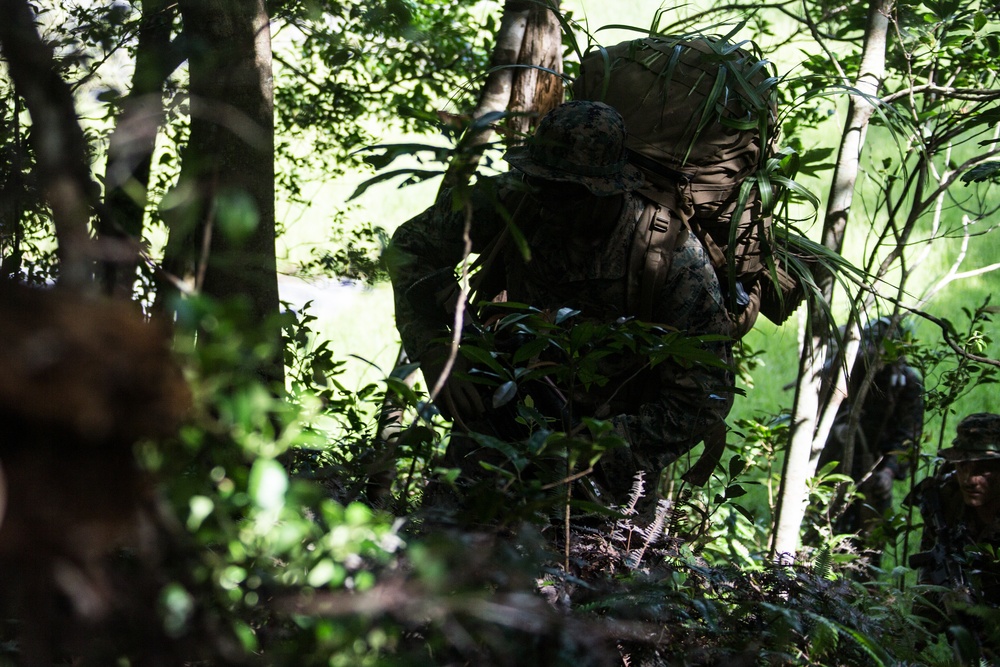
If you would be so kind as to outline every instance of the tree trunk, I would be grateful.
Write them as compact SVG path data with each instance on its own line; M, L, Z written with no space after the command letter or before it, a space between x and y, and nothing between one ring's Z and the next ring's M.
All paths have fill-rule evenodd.
M165 81L178 64L171 55L170 32L176 7L165 0L143 0L132 84L110 139L105 177L105 218L98 228L100 237L119 252L107 253L101 266L100 279L105 292L126 299L130 298L139 260L138 252L142 238L146 200L151 170L151 162L157 135L164 121L163 88Z
M521 137L530 135L541 117L562 103L564 95L563 81L559 75L562 71L561 26L554 10L533 3L529 14L518 60L519 64L527 66L513 70L513 83L508 110L516 115L508 119L507 126L512 136L508 137L508 142L516 142ZM558 10L558 0L554 0L553 9Z
M24 100L32 121L31 135L35 150L38 180L45 198L51 209L58 247L59 271L58 282L61 287L82 288L89 284L94 253L89 231L89 222L97 190L90 173L86 141L78 121L71 92L56 70L52 48L41 40L35 25L33 11L25 0L0 0L0 46L7 61L8 72L17 92Z
M193 265L196 286L205 294L221 301L242 301L248 306L253 327L265 327L267 320L279 312L275 240L273 91L269 22L263 0L182 0L179 4L187 36L191 99L191 128L189 141L184 151L182 173L174 196L183 203L174 207L165 264L176 271L185 261ZM262 371L263 378L280 384L283 376L280 330L274 328L271 342L274 346L272 361Z
M561 28L555 13L559 8L559 0L549 0L548 5L528 0L506 0L488 75L475 108L470 114L470 127L463 136L442 183L442 189L467 184L474 173L484 149L494 135L493 122L481 122L488 115L507 111L526 115L507 121L512 132L524 134L534 127L540 117L563 101L563 87L561 77L541 71L536 67L543 67L562 73Z
M817 284L821 287L824 303L809 301L809 326L804 332L800 353L800 363L789 446L785 461L772 552L779 560L793 558L799 547L799 534L808 499L807 482L815 474L818 455L827 438L846 386L843 367L835 365L831 368L833 375L829 383L834 390L821 396L821 383L830 330L827 313L833 297L834 279L829 272L821 269L817 274ZM884 75L886 48L891 0L871 0L858 79L855 84L857 91L851 95L847 121L840 145L824 222L823 244L840 253L859 171L860 159L868 126Z

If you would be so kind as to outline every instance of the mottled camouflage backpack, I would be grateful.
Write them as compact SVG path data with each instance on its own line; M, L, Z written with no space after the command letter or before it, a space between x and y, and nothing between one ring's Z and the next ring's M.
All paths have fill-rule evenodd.
M776 261L764 199L773 196L768 185L764 194L754 178L764 160L770 156L775 132L774 79L767 70L767 63L724 39L650 37L590 51L582 60L580 74L573 86L574 98L602 101L617 109L626 121L629 161L643 171L649 186L641 192L658 205L649 207L640 224L634 255L638 315L648 312L668 271L672 252L680 231L688 228L700 238L714 265L739 337L752 328L759 311L775 323L782 323L800 303L803 295L795 280Z

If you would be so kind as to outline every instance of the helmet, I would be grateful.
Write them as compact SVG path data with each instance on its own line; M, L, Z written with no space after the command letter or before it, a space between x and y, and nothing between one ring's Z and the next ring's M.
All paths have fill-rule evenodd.
M878 346L887 338L887 334L891 332L893 338L898 338L900 334L899 327L894 325L893 321L887 317L880 317L867 323L861 333L861 339L867 345L873 346Z
M956 436L951 447L940 451L938 455L949 461L974 461L1000 458L1000 415L989 413L977 413L965 417L958 425L956 429Z
M503 157L512 166L528 175L548 180L582 184L595 196L608 196L638 189L644 185L642 173L626 161L625 141L626 137L624 120L618 112L610 106L601 102L577 100L565 103L548 113L539 124L534 135L525 146L511 148Z

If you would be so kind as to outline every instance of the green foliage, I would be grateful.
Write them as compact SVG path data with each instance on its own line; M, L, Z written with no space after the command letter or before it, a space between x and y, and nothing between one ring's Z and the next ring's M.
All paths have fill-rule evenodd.
M337 173L347 165L356 166L357 150L373 142L367 121L374 121L402 130L427 132L435 110L447 101L464 109L473 92L463 86L487 68L488 52L486 42L493 36L478 22L470 5L456 0L435 0L419 3L392 1L370 3L312 2L282 2L274 17L283 24L275 34L276 83L275 100L277 131L289 140L282 144L282 151L293 168L281 178L291 193L299 193L297 180L312 170L318 173Z
M34 152L29 142L30 128L23 124L23 105L8 81L0 79L0 150L0 190L4 203L0 213L0 278L16 277L28 284L43 284L54 277L54 245L51 240L54 234L33 169L35 162Z
M289 313L269 326L283 325L287 335L290 388L288 395L260 383L255 371L260 360L268 358L267 336L257 338L258 329L247 326L246 314L237 307L220 307L202 299L187 300L180 306L179 337L196 392L193 418L175 441L141 447L140 460L163 481L163 489L186 535L179 543L182 555L165 566L172 579L162 590L164 626L168 635L179 639L206 631L206 619L217 619L223 637L233 637L247 654L261 652L271 656L268 664L326 664L326 660L298 654L300 650L362 656L382 646L368 627L334 628L320 618L303 618L290 612L298 600L336 591L366 591L376 584L375 572L390 562L403 542L389 516L378 514L362 503L343 500L347 494L340 475L330 480L316 474L323 455L343 464L350 448L333 453L331 435L338 431L323 418L330 415L361 433L355 408L364 395L348 395L334 380L340 368L323 342L314 345L307 328L312 319L308 314Z
M788 415L739 420L717 473L702 490L680 484L680 464L666 472L667 484L638 480L629 505L612 507L588 484L594 465L624 446L609 421L579 418L581 395L611 391L605 364L625 354L641 359L637 373L669 360L693 366L714 363L700 340L630 322L582 323L573 311L546 312L500 306L495 326L474 331L463 348L490 405L512 417L516 433L489 431L474 436L490 456L472 475L439 462L451 433L421 392L403 381L413 368L396 369L383 383L350 390L341 381L345 355L313 332L317 319L308 306L264 324L250 320L244 308L191 298L177 306L178 345L196 398L190 422L172 441L139 444L138 457L159 482L175 525L157 596L165 636L175 640L214 638L184 658L206 664L250 662L273 665L431 664L732 664L956 664L949 639L969 658L979 650L961 624L949 635L927 631L919 604L928 591L905 583L906 568L887 574L866 570L832 525L848 479L823 469L810 484L811 566L776 567L765 556L780 462L788 444ZM282 162L278 177L288 197L301 200L304 177L328 177L360 158L380 170L420 150L421 166L375 176L421 180L440 174L450 151L423 141L361 153L379 122L457 140L461 128L434 113L445 99L465 109L486 66L495 18L479 27L471 7L456 0L360 2L275 0L271 3L277 63L276 113ZM800 223L814 219L819 199L790 179L822 177L831 166L835 150L815 140L846 89L830 63L852 72L858 61L865 5L811 4L815 29L844 48L802 54L802 74L781 81L784 134L791 149L776 156L763 182L785 185L785 218ZM997 115L989 99L928 95L903 113L886 110L875 121L906 140L871 173L886 196L914 197L911 175L953 166L977 198L996 180L995 161L954 157L988 140ZM935 86L942 71L953 88L995 88L996 10L953 2L923 2L900 10L887 91L895 96L909 85ZM30 173L33 156L22 140L21 114L8 85L0 81L0 186L15 215L0 211L2 269L42 283L54 276L52 230ZM48 26L64 74L97 110L92 117L115 119L123 92L100 76L104 65L135 49L136 4L70 7L69 21ZM904 350L925 372L930 410L949 415L966 392L995 382L995 370L938 341ZM346 232L343 217L335 216L330 244L303 268L367 281L381 278L382 225ZM152 218L169 217L170 203L161 200L179 170L186 85L182 73L167 83L168 120L148 196ZM434 486L479 499L465 519L486 531L445 530L415 507ZM944 322L949 341L966 353L982 356L991 342L992 306L967 311L968 328ZM284 332L287 387L267 386L258 375L276 330ZM374 416L385 401L404 411L404 425L387 443ZM254 225L240 205L224 207L221 231L239 239ZM915 536L911 518L897 512L885 523L889 538ZM760 353L745 347L740 368L745 380L760 382ZM96 159L109 127L87 128ZM567 53L580 52L574 33L566 30ZM848 281L866 282L871 271L848 271ZM746 25L774 30L759 13ZM386 474L385 489L373 489L376 476Z
M448 483L457 479L473 488L458 491L464 496L475 496L486 516L476 516L474 522L495 522L495 508L504 507L504 522L543 519L557 509L562 496L554 493L579 476L588 474L604 452L623 444L609 422L580 416L607 412L591 403L598 393L610 402L618 392L632 390L627 386L609 386L608 368L630 367L635 377L668 359L690 365L721 363L701 346L706 342L628 319L610 323L580 320L578 312L566 308L550 314L521 304L506 303L490 305L490 325L467 330L461 350L472 369L464 377L481 386L484 402L492 408L485 419L473 425L472 439L489 454L482 455L483 470L439 470ZM427 423L418 420L402 433L403 442L416 433L418 443L428 444ZM416 414L427 416L418 397L404 387L396 398L407 401ZM577 404L585 396L587 405ZM483 475L494 482L483 482Z
M384 251L388 244L389 236L383 226L368 224L352 227L347 224L343 215L337 215L327 242L320 247L312 248L312 257L301 265L302 272L307 275L328 276L332 275L370 285L387 279L387 271L385 264Z
M908 359L930 381L925 383L925 407L928 412L942 415L942 435L937 444L942 447L943 432L948 416L955 413L954 407L961 397L976 389L997 383L997 366L982 362L983 356L992 341L989 331L989 327L997 310L988 296L983 304L975 309L961 308L968 320L968 324L964 331L959 331L954 323L948 320L938 320L941 330L941 342L935 345L916 345L906 351Z

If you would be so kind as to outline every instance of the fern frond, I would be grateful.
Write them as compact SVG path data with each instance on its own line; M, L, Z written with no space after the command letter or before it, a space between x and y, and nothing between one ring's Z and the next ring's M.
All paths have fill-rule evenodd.
M815 575L822 579L828 579L832 569L833 562L832 551L828 545L824 545L819 552L813 565Z
M644 496L644 482L645 470L639 470L634 476L632 486L629 493L629 500L625 507L622 509L622 513L629 517L637 513L635 508L638 503Z

